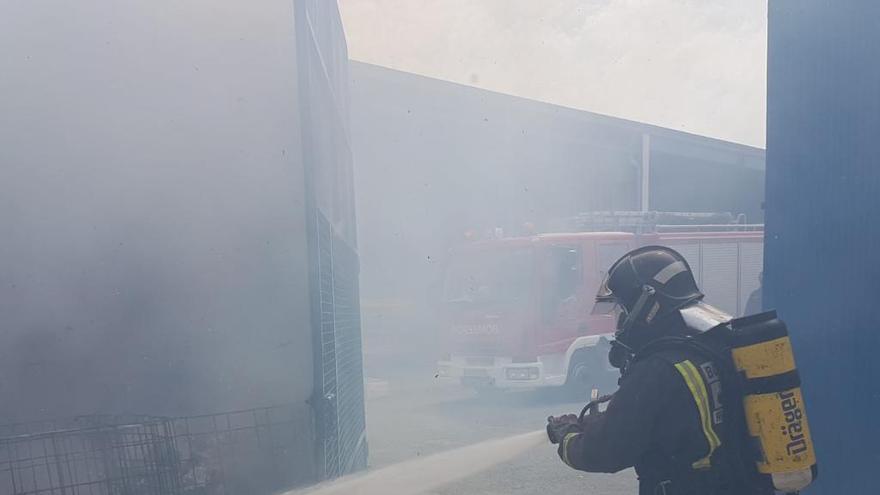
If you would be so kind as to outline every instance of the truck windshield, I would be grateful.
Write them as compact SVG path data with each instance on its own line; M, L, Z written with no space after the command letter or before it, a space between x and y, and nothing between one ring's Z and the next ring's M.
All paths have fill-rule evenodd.
M471 303L497 302L506 303L519 302L528 296L533 270L533 253L531 249L519 249L517 250L495 250L460 252L453 256L447 269L444 294L446 302Z

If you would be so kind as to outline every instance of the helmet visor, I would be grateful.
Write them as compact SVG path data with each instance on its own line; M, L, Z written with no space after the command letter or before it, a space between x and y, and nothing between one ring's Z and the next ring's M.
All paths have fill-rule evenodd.
M591 312L592 315L605 315L614 314L619 311L620 305L616 301L612 300L597 300L594 305Z
M595 304L590 314L597 315L606 315L611 314L618 310L619 305L614 295L608 286L609 274L606 274L599 286L595 299Z

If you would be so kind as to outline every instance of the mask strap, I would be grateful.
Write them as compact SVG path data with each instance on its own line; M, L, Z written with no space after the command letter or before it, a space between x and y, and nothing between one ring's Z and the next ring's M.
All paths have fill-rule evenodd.
M621 335L627 331L640 320L642 320L647 308L651 308L649 303L653 302L654 296L656 292L654 288L648 285L643 285L641 294L634 306L632 311L628 312L627 316L623 323L622 327L618 330Z

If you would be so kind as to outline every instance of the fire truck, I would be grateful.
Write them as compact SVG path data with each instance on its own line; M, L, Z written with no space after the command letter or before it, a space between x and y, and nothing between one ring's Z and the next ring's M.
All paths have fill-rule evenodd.
M498 232L491 239L475 240L451 250L445 271L442 331L438 340L442 348L437 377L482 390L569 386L580 392L595 387L613 387L618 373L607 364L607 355L615 324L611 315L591 315L596 290L611 264L629 250L646 245L666 245L680 252L689 262L707 302L733 315L742 314L750 294L759 287L763 256L763 225L753 225L727 214L635 212L599 212L580 215L569 221L567 231L506 238Z

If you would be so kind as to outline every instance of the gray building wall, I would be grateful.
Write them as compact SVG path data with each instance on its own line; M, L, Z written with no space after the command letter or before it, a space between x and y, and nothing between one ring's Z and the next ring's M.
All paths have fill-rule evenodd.
M371 325L402 325L391 321L392 314L408 313L407 318L424 321L431 283L436 284L447 248L463 240L465 230L483 231L501 226L509 235L521 233L524 222L533 222L541 231L554 221L586 210L639 209L643 142L646 135L650 138L650 209L673 211L728 211L747 214L752 221L762 221L764 152L759 149L474 88L358 62L351 63L352 106L352 140L358 167L356 178L365 303L370 304Z
M821 472L817 486L805 492L813 494L876 493L876 446L880 440L875 414L880 404L876 381L880 373L876 350L880 347L880 323L875 304L880 272L876 259L880 243L880 226L875 217L880 180L877 140L880 130L880 72L876 50L880 43L880 4L870 0L770 0L769 21L767 160L767 224L765 252L765 307L775 308L788 324L796 352Z
M304 235L304 186L292 6L278 1L257 14L273 31L255 34L246 20L231 13L195 12L174 24L150 17L103 13L114 22L86 22L63 43L44 50L37 34L16 41L18 53L41 57L64 75L48 79L41 64L21 65L6 73L0 99L6 117L0 156L5 234L0 254L3 275L3 365L26 375L3 374L10 397L2 406L5 414L61 414L119 410L167 414L215 410L248 404L277 402L308 396L311 383L292 372L291 361L309 359L307 263ZM42 13L22 12L22 22L44 22ZM225 23L227 30L204 26L208 22ZM189 31L199 33L197 39L180 39ZM106 48L105 39L117 40L117 48Z
M310 274L315 255L309 249L310 196L316 200L342 238L354 246L352 166L348 137L345 39L335 2L270 1L256 8L246 3L207 8L202 4L186 4L166 12L145 1L140 9L117 9L107 2L66 6L62 18L43 8L12 7L19 37L4 44L0 98L0 304L0 423L88 414L128 413L179 416L291 403L301 440L293 469L298 480L320 477L318 412L306 402L314 397L316 356ZM302 90L303 81L321 64L331 70ZM302 34L297 26L309 15L311 31ZM307 42L313 50L304 61L299 50Z

